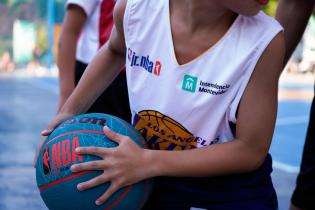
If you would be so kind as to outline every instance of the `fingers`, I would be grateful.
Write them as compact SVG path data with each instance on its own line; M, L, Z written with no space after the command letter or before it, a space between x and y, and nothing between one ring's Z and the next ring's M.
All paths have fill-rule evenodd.
M101 205L117 191L119 190L120 186L114 183L111 183L110 187L109 187L103 195L97 199L95 203L97 204L95 205Z
M42 137L43 136L47 136L50 135L53 130L60 124L66 120L72 117L74 115L72 114L68 113L64 113L62 114L58 114L49 124L46 129L41 132Z
M35 154L33 161L33 165L35 169L36 168L37 160L39 154L42 146L45 141L47 137L46 136L42 136L40 140L36 149Z
M112 149L109 149L101 147L89 146L91 147L79 147L75 149L75 152L80 155L93 155L103 158L107 155L110 154L110 150Z
M41 133L42 136L49 136L52 131L53 130L51 130L47 128L48 129L43 130Z
M44 136L49 136L52 132L54 129L55 128L63 121L58 118L60 117L56 117L47 127L44 131L41 132L41 135Z
M106 164L102 160L99 160L95 161L91 161L83 163L77 164L72 165L71 167L71 171L74 172L86 171L99 170L104 170L106 168Z
M100 175L92 179L85 182L83 182L77 185L77 189L80 191L86 190L97 186L107 182L110 181L109 178L108 178L103 175Z
M79 191L83 191L100 185L111 181L111 178L103 174L85 182L80 183L76 186ZM117 184L120 182L116 181L112 181L109 187L103 195L96 200L96 205L101 205L105 202L116 192L125 185L121 184ZM130 188L130 186L127 186L127 188ZM129 190L127 189L126 189L127 191Z
M106 126L104 126L103 129L104 132L107 137L112 140L119 144L120 144L121 140L127 137L125 137L125 136L115 132L110 129Z
M46 136L50 135L50 134L54 129L56 127L62 122L60 121L58 116L55 118L54 118L52 122L50 122L46 129L40 133L44 136Z

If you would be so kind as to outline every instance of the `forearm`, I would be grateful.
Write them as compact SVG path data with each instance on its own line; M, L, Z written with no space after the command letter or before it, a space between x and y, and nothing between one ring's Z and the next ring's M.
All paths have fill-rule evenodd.
M78 37L73 34L65 34L67 35L62 35L59 42L59 50L57 63L59 70L60 93L60 97L68 98L74 89L75 85L75 67L76 45Z
M125 57L123 53L111 49L107 43L97 54L93 60L88 66L74 91L66 102L61 112L65 112L75 114L80 114L85 112L94 102L99 96L111 83L119 73L121 69L125 63Z
M279 3L276 14L276 18L281 24L284 28L285 32L286 53L284 63L286 64L295 49L301 38L303 34L312 11L314 5L313 1L309 0L280 0Z
M249 172L254 170L260 166L266 155L266 152L258 149L254 149L242 141L235 139L236 140L223 144L218 144L198 149L185 151L147 151L150 164L150 176L165 176L188 177L196 177L217 176L229 174Z

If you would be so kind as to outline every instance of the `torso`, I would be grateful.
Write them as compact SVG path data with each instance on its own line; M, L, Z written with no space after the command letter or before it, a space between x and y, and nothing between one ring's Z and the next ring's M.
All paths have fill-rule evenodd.
M261 13L254 17L239 16L217 34L212 34L208 31L199 31L193 34L179 21L169 15L169 0L128 0L124 20L124 29L127 51L126 61L129 98L133 117L132 124L141 132L151 149L170 150L184 150L193 149L234 140L234 135L229 124L231 122L236 123L236 110L241 97L260 56L271 39L281 30L280 26ZM172 209L188 209L193 206L208 209L214 209L223 204L226 209L232 209L241 201L249 206L248 200L255 200L273 202L272 206L277 206L273 188L270 180L271 164L271 159L268 155L266 163L254 173L242 175L232 175L227 177L195 178L158 178L158 193L152 196L170 204L185 203L188 207ZM243 206L237 209L250 209ZM158 204L154 209L161 209ZM213 200L220 201L214 204Z
M259 58L268 43L282 28L268 18L265 14L261 13L255 17L238 16L235 20L226 25L225 30L220 30L222 35L212 34L208 31L201 31L188 38L192 34L187 32L186 28L177 24L176 19L170 18L169 0L128 0L124 21L124 31L126 39L127 53L126 61L129 98L133 118L132 123L145 137L152 149L177 150L186 150L231 141L235 138L230 126L230 122L236 123L235 113L241 97ZM207 35L211 38L206 40Z

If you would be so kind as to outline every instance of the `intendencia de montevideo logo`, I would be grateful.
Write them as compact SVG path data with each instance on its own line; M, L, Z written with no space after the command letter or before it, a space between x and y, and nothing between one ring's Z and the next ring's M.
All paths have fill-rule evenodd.
M198 90L198 92L205 93L213 95L219 95L223 94L228 91L228 90L230 87L231 86L227 84L223 85L220 85L216 83L210 82L206 82L202 80L199 81L199 84L198 82L198 78L194 76L186 74L183 79L182 86L182 90L194 93ZM196 87L199 86L199 88Z
M160 76L162 65L160 61L159 60L153 61L151 61L149 55L145 56L137 55L137 53L131 49L129 47L127 56L130 66L132 67L134 66L143 68L145 70L150 73L155 75L156 76Z

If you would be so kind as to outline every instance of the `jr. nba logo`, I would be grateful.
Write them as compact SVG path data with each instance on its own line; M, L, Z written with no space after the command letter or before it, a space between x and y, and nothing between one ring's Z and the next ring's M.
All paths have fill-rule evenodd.
M196 90L198 78L190 75L185 75L184 78L182 86L182 89L189 92L195 92Z

